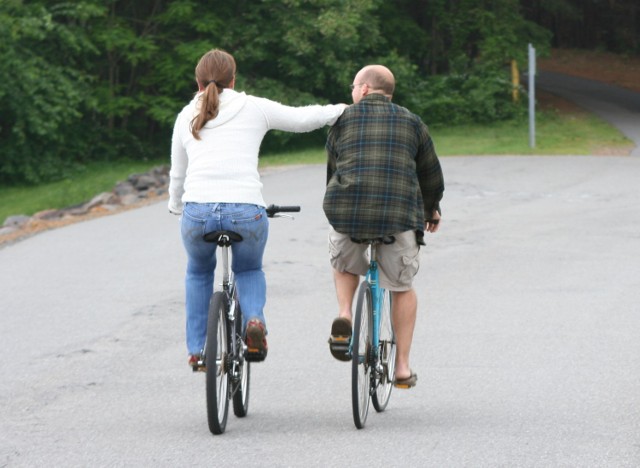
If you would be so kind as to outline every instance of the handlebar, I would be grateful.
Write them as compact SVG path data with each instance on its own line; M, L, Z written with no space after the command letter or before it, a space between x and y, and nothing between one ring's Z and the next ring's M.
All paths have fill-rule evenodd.
M283 206L273 205L274 204L270 205L266 208L267 216L269 217L273 217L277 214L283 212L300 212L301 208L300 206Z

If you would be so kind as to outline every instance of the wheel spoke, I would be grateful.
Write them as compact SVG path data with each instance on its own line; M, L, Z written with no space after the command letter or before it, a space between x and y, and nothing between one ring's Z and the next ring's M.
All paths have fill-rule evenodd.
M372 401L375 409L379 412L384 411L388 403L393 386L392 384L395 370L395 361L396 349L395 340L391 317L391 294L385 290L381 296L382 298L380 306L379 351L379 361L381 369L377 376L377 382L375 382L375 391L372 395Z
M235 340L237 356L235 362L237 374L233 374L239 378L235 385L233 397L233 406L234 414L238 417L242 417L246 416L248 412L249 400L250 368L250 363L244 359L243 353L244 345L242 338L242 329L241 324L242 320L242 316L239 302L234 298L236 302L234 328L231 332L232 336L231 340Z

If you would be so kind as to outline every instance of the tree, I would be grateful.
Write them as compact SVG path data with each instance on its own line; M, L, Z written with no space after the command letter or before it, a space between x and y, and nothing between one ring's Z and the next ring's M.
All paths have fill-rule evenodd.
M509 118L519 111L509 100L511 87L505 63L512 58L524 57L527 41L544 50L549 38L543 30L522 16L518 0L238 0L230 2L207 0L79 0L73 3L55 0L4 0L0 5L0 180L4 183L34 182L63 176L68 168L88 160L156 158L167 153L174 118L196 90L193 71L200 56L211 48L223 48L234 54L238 65L237 88L291 105L350 101L349 84L362 65L379 62L391 67L398 81L394 100L423 116L429 124L481 121ZM321 144L325 135L320 131L307 135L277 134L269 136L262 149L287 149L293 144Z
M3 45L0 51L0 152L0 182L14 181L37 182L43 179L59 175L75 160L83 158L83 138L73 139L74 135L86 108L86 96L90 94L90 76L82 70L81 56L95 51L80 27L82 22L99 13L99 9L81 3L74 6L70 5L49 10L40 4L25 5L21 0L6 0L0 4L0 41ZM76 24L62 25L56 20L61 14L74 18Z
M605 2L598 0L522 0L523 12L526 18L553 32L553 47L572 48L601 49L619 53L640 54L640 6L636 0L610 0Z
M518 0L479 1L475 0L393 0L384 4L380 10L383 34L400 57L408 58L408 62L417 66L418 75L398 82L397 96L428 121L437 124L454 124L472 122L489 122L513 117L523 110L511 101L510 94L512 86L507 66L512 59L524 62L526 55L526 44L531 41L543 51L548 48L550 35L547 31L522 17Z

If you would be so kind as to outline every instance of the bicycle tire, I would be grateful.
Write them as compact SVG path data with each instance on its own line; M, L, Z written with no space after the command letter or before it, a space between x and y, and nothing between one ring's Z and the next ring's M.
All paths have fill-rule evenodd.
M368 413L371 383L370 366L370 350L372 335L372 314L371 287L367 281L363 281L359 287L355 313L352 347L352 406L354 423L358 429L364 428Z
M396 345L391 313L391 293L386 289L381 295L379 337L379 343L378 358L382 368L382 373L379 377L376 383L376 388L372 395L372 402L375 409L378 413L384 411L389 401L393 387L393 382L395 370Z
M242 315L239 302L236 297L236 316L234 322L234 327L235 331L231 339L236 339L236 349L239 354L238 359L238 364L240 367L240 379L233 393L233 410L236 417L244 417L248 414L250 387L250 363L244 357L242 334Z
M205 346L206 386L207 413L209 430L214 434L219 435L225 431L228 414L229 403L227 363L229 344L228 340L229 336L227 328L227 313L228 303L224 292L215 292L211 300L207 326L207 338Z

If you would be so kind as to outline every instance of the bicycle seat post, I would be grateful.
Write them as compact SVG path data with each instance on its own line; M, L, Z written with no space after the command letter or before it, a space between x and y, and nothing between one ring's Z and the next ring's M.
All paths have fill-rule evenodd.
M234 231L224 231L212 231L207 233L203 236L203 240L206 242L216 243L222 250L223 271L223 281L222 285L224 290L228 292L230 279L229 256L228 250L232 243L242 241L242 236Z
M223 272L222 285L224 290L227 291L229 287L229 281L230 277L229 272L229 257L230 239L226 236L222 236L220 240L221 249L222 253L222 274Z
M377 242L371 242L370 245L370 262L376 262L377 244Z
M369 242L369 265L368 270L366 274L366 279L374 288L377 284L376 278L377 274L376 269L377 271L377 265L375 260L376 252L375 242Z

